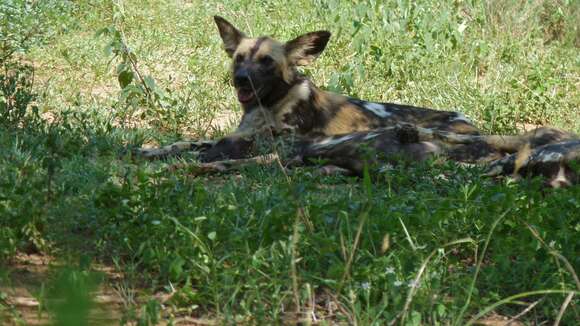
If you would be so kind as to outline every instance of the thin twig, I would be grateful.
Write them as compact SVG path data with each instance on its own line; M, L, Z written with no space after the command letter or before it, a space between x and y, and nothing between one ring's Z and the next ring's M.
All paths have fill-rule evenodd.
M369 214L370 209L370 205L368 205L361 214L357 231L354 241L353 246L350 251L347 262L337 290L337 294L341 292L345 281L349 274L351 265L354 258L354 255L358 247L363 227Z
M502 213L499 218L494 221L488 234L482 251L478 262L476 266L476 270L469 289L468 296L464 305L461 310L459 315L456 321L456 325L460 323L471 301L471 299L475 286L479 273L482 264L486 254L487 248L491 240L491 237L495 229L501 220L506 216L510 209L509 209Z
M154 92L147 84L137 65L137 63L133 56L130 49L127 44L123 26L123 20L118 20L113 22L118 28L120 35L120 39L122 50L133 70L136 74L146 93L150 105L153 105L157 104L161 109L164 109L162 102L154 96ZM119 11L123 11L122 4L120 0L116 5ZM124 16L124 13L121 12L121 15Z
M389 325L394 325L396 321L400 315L401 321L400 325L404 325L405 320L413 298L419 286L419 283L423 274L427 267L428 263L431 259L437 252L435 249L425 260L420 267L414 280L413 280L402 311L399 314L399 315L392 320Z
M523 316L533 309L534 307L542 301L544 300L544 297L542 297L531 304L522 311L515 316L510 319L505 325L506 326L508 326L512 323L516 321Z
M302 219L311 231L313 227L309 217L306 211L300 202L298 195L293 191L292 181L282 163L273 132L271 128L267 128L268 134L270 136L272 148L275 156L275 160L280 170L284 176L292 197L297 207L293 228L293 232L291 244L291 251L290 274L292 281L293 295L296 315L300 315L300 301L298 275L296 263L298 259L299 253L298 251L299 227L300 222ZM262 104L252 78L248 78L253 92L261 112L265 121L269 121L268 117Z
M569 293L565 300L564 301L561 307L557 317L554 323L554 326L558 326L567 308L574 296L574 293Z
M299 291L298 274L296 264L297 259L299 254L297 248L300 234L299 229L299 222L300 220L299 211L297 211L295 216L295 220L293 224L293 232L291 246L291 260L290 264L291 270L291 274L293 293L293 297L295 305L295 313L298 315L300 312L300 302Z
M400 217L398 219L402 226L403 230L410 245L413 250L413 251L417 251L418 248L417 247L413 241L404 223Z
M535 238L547 249L550 254L561 260L574 279L577 290L580 290L580 279L576 273L574 268L566 258L554 249L547 245L536 230L530 225L526 222L523 222L530 231Z
M412 285L407 296L405 304L403 308L389 323L390 326L395 325L398 319L401 318L401 325L403 325L407 314L412 302L412 300L419 286L421 278L429 262L432 258L441 248L445 248L451 246L466 243L473 243L474 241L470 238L465 238L450 242L445 244L440 248L433 250L427 258L423 262L418 271L416 276L413 281Z
M330 296L331 296L338 309L344 316L348 319L349 325L353 325L356 323L356 319L352 316L353 313L347 310L347 308L343 305L335 294L331 292L327 289L325 292Z
M484 316L498 307L504 304L512 302L514 300L531 296L545 294L568 294L572 293L575 294L579 294L579 291L567 290L559 290L550 289L546 290L539 290L526 292L517 294L500 300L495 303L490 305L485 308L480 312L471 318L464 326L468 326L472 325L478 321Z

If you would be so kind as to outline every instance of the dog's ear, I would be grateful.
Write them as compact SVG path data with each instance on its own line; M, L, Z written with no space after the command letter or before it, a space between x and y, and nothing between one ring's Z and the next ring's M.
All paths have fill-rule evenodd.
M286 56L291 63L295 65L307 65L309 64L320 55L325 48L329 40L331 33L327 31L317 31L302 35L286 43L285 46Z
M223 18L219 16L214 16L214 20L219 30L220 35L223 41L225 50L230 57L232 57L234 52L245 35L237 29L230 23Z

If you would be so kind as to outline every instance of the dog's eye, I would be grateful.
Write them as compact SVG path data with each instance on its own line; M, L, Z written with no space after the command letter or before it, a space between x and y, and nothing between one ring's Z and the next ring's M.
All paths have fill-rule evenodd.
M240 54L239 54L234 58L236 59L234 59L236 63L241 63L244 59L244 57Z
M260 64L265 65L269 65L273 63L273 58L271 56L267 55L264 56L259 59L260 63Z

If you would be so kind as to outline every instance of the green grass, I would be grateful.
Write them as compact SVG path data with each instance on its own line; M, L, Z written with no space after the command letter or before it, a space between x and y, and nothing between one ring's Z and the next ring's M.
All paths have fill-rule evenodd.
M484 132L516 133L525 125L551 125L580 133L580 29L580 7L576 1L298 1L291 4L280 1L126 1L48 1L30 16L36 19L12 26L14 34L0 32L4 40L16 38L38 23L33 38L14 41L22 46L3 65L2 79L19 72L34 85L22 88L11 112L6 111L11 91L2 90L0 121L0 258L8 268L17 252L41 252L74 267L46 280L48 300L59 295L88 300L85 294L57 290L77 283L79 289L92 288L91 262L111 265L124 274L124 286L148 293L173 292L163 311L156 299L124 309L123 319L144 324L190 316L226 323L275 324L313 316L329 324L335 322L383 325L395 319L406 325L461 325L489 307L502 316L514 316L537 300L541 302L519 320L529 324L556 320L568 292L579 290L574 279L580 264L580 187L543 191L540 180L493 180L481 176L481 169L434 162L402 166L361 179L317 175L314 168L294 169L289 182L277 167L249 167L238 174L192 178L182 171L167 171L168 162L144 162L130 157L128 148L189 138L213 138L233 130L240 113L229 79L229 62L211 16L219 13L252 35L269 34L285 40L306 32L324 28L334 33L324 54L306 72L319 86L371 100L394 102L461 111L471 117ZM95 36L98 29L120 30L137 61L138 70L155 81L154 94L121 91L115 69L122 60L103 50L114 38L110 35ZM562 324L572 324L580 318L577 295L565 311ZM49 304L41 311L64 323L62 307ZM11 320L15 315L0 290L0 314ZM5 272L0 279L8 283L17 276ZM34 66L34 78L23 68L25 64Z

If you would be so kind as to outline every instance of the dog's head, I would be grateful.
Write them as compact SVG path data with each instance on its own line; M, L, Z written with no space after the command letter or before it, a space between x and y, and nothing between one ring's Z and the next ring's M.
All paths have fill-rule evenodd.
M285 43L277 41L269 37L250 38L220 16L214 17L227 54L233 59L232 69L233 73L233 83L236 89L239 102L246 109L259 105L268 105L274 103L282 97L297 79L296 66L307 65L320 55L326 46L331 34L327 31L318 31L305 34Z

